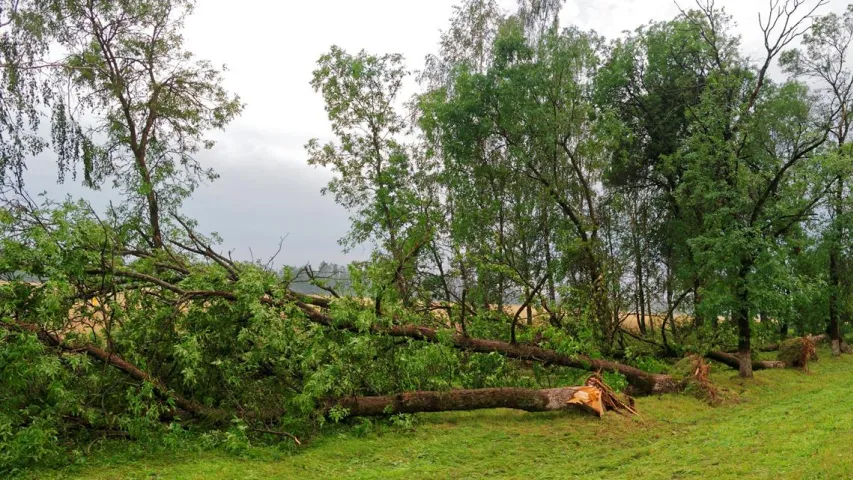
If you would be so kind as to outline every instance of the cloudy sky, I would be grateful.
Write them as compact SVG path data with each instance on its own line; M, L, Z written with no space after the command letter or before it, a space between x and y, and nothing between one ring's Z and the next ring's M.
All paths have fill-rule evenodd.
M199 157L222 175L219 180L201 188L186 206L186 213L200 221L201 230L218 232L224 239L223 249L233 250L234 257L248 259L250 247L256 258L266 257L276 250L280 237L288 235L277 263L296 265L323 260L342 263L367 257L365 248L344 254L336 242L349 228L348 214L329 198L321 196L320 190L330 177L327 171L307 166L303 147L310 138L331 139L321 97L308 86L316 59L334 44L354 52L362 48L375 53L403 53L412 71L422 67L424 57L435 50L440 31L446 26L456 0L239 0L200 0L185 33L188 48L199 56L227 66L227 87L239 94L247 105L243 115L223 132L216 135L218 146ZM568 0L561 17L562 25L575 24L612 38L651 20L662 20L674 17L679 10L673 0ZM111 197L109 192L90 192L76 185L57 185L55 167L45 154L31 163L27 177L28 188L58 197L68 193L90 199L101 206ZM748 54L761 56L762 46L757 14L766 9L769 0L717 0L736 20ZM824 11L844 9L846 1L832 0ZM507 10L515 5L515 0L502 0ZM693 0L680 0L681 5L689 8Z

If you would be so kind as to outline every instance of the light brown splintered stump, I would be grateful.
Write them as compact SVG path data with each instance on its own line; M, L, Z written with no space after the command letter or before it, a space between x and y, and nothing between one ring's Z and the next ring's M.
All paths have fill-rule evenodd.
M478 410L483 409L506 408L535 412L555 411L573 408L581 408L600 416L604 415L605 407L599 388L589 386L544 389L500 388L442 391L416 391L387 396L373 396L351 397L337 400L334 404L346 408L351 416L379 416L388 414Z

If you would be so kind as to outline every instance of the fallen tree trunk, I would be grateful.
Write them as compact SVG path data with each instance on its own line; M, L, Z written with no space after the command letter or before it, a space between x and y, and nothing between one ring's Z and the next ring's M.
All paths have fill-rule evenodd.
M707 358L717 361L735 369L739 369L740 365L740 358L735 355L720 351L712 351L707 354ZM780 361L756 361L755 359L752 363L752 369L757 370L777 368L783 368L787 367L787 363Z
M480 409L508 408L534 412L554 411L580 407L601 416L604 412L600 391L594 387L564 387L548 389L501 388L441 391L416 391L387 396L370 396L350 397L337 400L334 404L346 408L351 416L379 416L388 414L475 410Z
M351 416L379 416L388 414L475 410L482 409L507 408L535 412L553 411L578 408L594 413L600 417L608 410L625 411L634 414L633 401L629 396L626 403L617 398L610 387L603 382L599 376L593 374L583 386L542 389L508 388L495 388L441 391L417 391L385 396L370 396L350 397L327 403L326 411L335 406L347 408Z
M615 362L597 359L584 355L569 356L552 350L530 345L516 344L495 340L478 339L459 334L454 334L447 337L452 346L461 350L480 353L498 353L510 358L535 361L545 364L561 365L595 372L600 371L608 371L617 372L625 376L631 388L631 394L646 395L677 392L682 389L681 383L669 375L649 373L633 367ZM436 329L415 325L393 326L387 327L374 325L370 327L371 333L389 336L410 338L435 343L443 343L442 339ZM339 324L316 309L302 302L295 302L312 321L331 327L357 332L363 331L356 326L349 324Z

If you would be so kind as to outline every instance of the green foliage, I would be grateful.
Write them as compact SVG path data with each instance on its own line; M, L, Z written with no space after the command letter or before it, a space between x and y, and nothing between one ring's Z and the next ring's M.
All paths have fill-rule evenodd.
M848 439L839 433L853 427L849 373L853 358L844 355L841 359L813 364L810 376L794 370L773 370L758 372L759 381L744 383L732 378L730 371L712 371L712 381L719 386L740 392L741 401L714 407L689 395L668 395L635 399L642 418L629 418L609 413L602 420L571 413L538 414L504 411L452 412L422 415L415 431L386 430L375 436L335 430L317 438L311 447L291 456L272 446L252 446L251 463L221 450L200 452L179 450L135 453L123 444L102 452L92 463L58 472L36 471L33 478L104 479L158 475L165 478L192 479L201 476L329 478L344 472L353 477L416 476L426 478L446 478L449 471L464 478L486 475L493 478L564 477L566 472L596 478L603 470L618 478L656 479L677 476L689 478L796 478L820 476L844 477L851 464L843 452ZM602 455L600 444L577 439L596 438L620 448ZM754 450L749 456L730 445L747 445ZM810 422L822 428L803 429L801 425ZM518 454L521 445L526 455Z
M312 298L289 290L301 272L234 260L214 249L220 238L203 234L176 209L202 181L216 178L195 156L210 146L209 131L222 128L240 113L243 104L222 86L222 71L186 52L181 28L195 4L188 0L96 1L23 3L0 40L0 60L11 60L3 78L11 103L0 106L0 127L18 129L0 140L0 155L11 146L35 153L45 141L26 144L21 120L39 109L33 83L19 69L54 41L68 53L51 80L67 80L72 101L95 122L83 129L64 101L44 96L52 111L52 139L63 172L82 162L85 183L94 188L110 177L122 188L123 204L100 215L84 202L38 203L19 189L4 190L0 212L0 275L11 280L0 286L0 476L83 458L82 446L110 435L128 437L147 448L177 448L195 442L241 456L250 455L280 427L303 436L321 427L366 438L384 426L414 436L416 417L390 412L386 423L351 419L334 399L410 391L513 386L536 388L581 384L589 372L462 351L453 342L465 336L547 348L563 355L614 356L651 373L669 371L658 357L775 340L786 332L811 333L826 327L825 312L851 312L849 252L850 149L846 139L848 97L793 80L771 82L766 71L777 57L792 74L815 77L845 63L826 46L851 40L851 15L818 17L799 53L784 53L770 42L764 64L750 63L727 15L707 3L672 20L649 24L607 45L597 34L558 24L560 1L522 1L516 14L505 15L492 0L465 0L421 78L425 87L400 114L397 103L408 74L401 55L350 54L335 46L319 59L311 85L323 97L335 140L307 143L308 164L330 168L333 178L324 190L351 213L352 226L342 246L373 245L369 260L352 264L345 298ZM799 35L796 8L773 11L788 17L777 47ZM619 391L629 384L621 374L603 372L604 380ZM429 326L432 343L400 330ZM0 165L0 177L21 166L14 155ZM631 310L642 315L636 332L625 323Z
M348 249L369 241L374 242L379 248L366 268L366 279L359 282L363 286L369 286L369 297L408 301L416 294L412 278L417 268L419 256L431 239L433 218L428 193L431 181L430 166L423 162L422 155L400 139L408 127L402 116L397 113L395 104L406 73L401 55L374 56L363 51L353 56L333 46L329 52L320 58L311 83L315 90L323 94L327 113L338 142L322 145L315 138L306 145L309 164L330 167L335 175L323 192L333 194L337 202L351 212L352 227L348 236L340 241Z

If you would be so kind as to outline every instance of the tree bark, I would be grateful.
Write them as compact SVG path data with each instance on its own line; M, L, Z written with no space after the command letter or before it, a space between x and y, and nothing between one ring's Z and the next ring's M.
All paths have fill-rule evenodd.
M749 297L746 282L748 273L751 268L751 262L744 260L741 264L738 274L737 296L738 306L733 313L738 330L738 354L740 358L739 373L740 377L745 378L753 378L753 363L751 359L751 329L749 311Z
M417 391L385 396L365 396L344 398L328 403L327 409L335 405L348 409L351 416L379 416L388 414L475 410L481 409L507 408L535 412L563 410L573 408L581 408L601 416L604 412L605 408L601 400L601 391L594 387L584 386L546 389L500 388L441 391Z
M636 290L638 308L636 313L638 326L640 333L646 335L645 313L645 299L642 250L640 237L641 233L638 231L640 227L640 222L635 219L639 214L635 214L631 220L632 232L632 237L635 261L635 272L637 280L637 292Z
M700 279L699 279L698 275L693 278L693 283L694 319L694 324L696 327L701 329L705 324L705 317L701 311L702 295L700 291L702 287Z
M547 204L543 209L544 222L545 230L543 234L545 238L545 262L548 278L548 298L551 303L556 303L556 293L555 282L553 276L552 268L551 245L551 231Z

